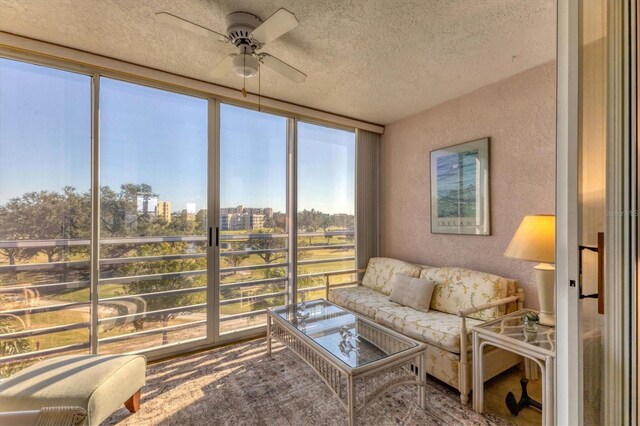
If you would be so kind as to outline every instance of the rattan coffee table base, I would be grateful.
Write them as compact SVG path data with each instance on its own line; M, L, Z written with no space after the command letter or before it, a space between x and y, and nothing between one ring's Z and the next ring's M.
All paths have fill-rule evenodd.
M358 413L365 409L371 401L393 387L404 385L417 385L420 408L425 408L424 358L425 354L424 348L420 347L406 352L394 355L371 364L352 369L342 367L339 361L298 330L290 326L280 317L268 311L267 334L267 354L271 354L271 339L276 339L293 351L310 366L314 369L336 396L341 404L347 411L349 418L349 425L355 425ZM364 328L362 322L358 333L366 338L371 338L374 333L378 332L379 326L375 324L367 324Z

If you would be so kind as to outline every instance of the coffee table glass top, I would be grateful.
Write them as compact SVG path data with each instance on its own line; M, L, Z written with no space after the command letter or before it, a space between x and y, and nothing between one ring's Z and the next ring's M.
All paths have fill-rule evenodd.
M354 368L377 361L420 345L420 343L388 331L377 324L366 321L338 306L324 300L315 300L310 302L288 305L271 309L271 311L311 339L325 350L348 366Z

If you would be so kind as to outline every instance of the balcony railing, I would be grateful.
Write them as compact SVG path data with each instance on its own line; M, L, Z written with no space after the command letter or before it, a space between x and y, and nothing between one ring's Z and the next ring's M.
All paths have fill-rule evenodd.
M7 364L73 351L86 351L89 347L90 311L91 301L67 301L54 298L46 304L40 303L39 295L46 292L90 289L89 279L75 279L70 281L52 282L15 282L3 285L0 279L0 298L5 297L23 298L31 301L28 306L9 307L0 305L0 318L25 323L20 319L29 315L51 313L67 310L76 310L88 316L85 321L31 328L27 325L16 331L0 334L0 343L84 329L88 330L86 341L2 356L0 361ZM140 312L122 313L98 319L98 326L113 326L131 323L139 319L175 315L181 315L206 310L207 303L199 303L153 310L147 310L146 304L150 299L160 297L173 297L205 292L206 285L186 288L163 290L127 295L115 295L99 298L99 305L115 305L119 303L134 302L141 308ZM62 274L75 271L84 271L87 276L91 264L89 260L61 261L10 265L0 265L0 278L8 273ZM101 287L112 284L124 285L170 279L183 279L207 275L207 269L189 270L118 276L100 276L97 284ZM206 326L206 318L184 323L167 324L151 329L131 331L116 335L97 336L99 344L122 342L156 335L184 331ZM141 264L177 260L196 260L206 258L206 252L104 258L99 260L100 270L131 264ZM182 242L196 244L205 244L207 239L203 236L154 236L134 238L107 238L99 240L101 247ZM59 247L76 248L89 247L90 240L56 240L34 240L0 241L0 249L30 249L35 250ZM286 285L288 278L284 277L242 280L220 283L220 290L251 288L273 284ZM324 291L328 274L335 276L353 275L357 273L354 268L334 271L305 273L297 275L298 280L321 278L322 284L298 289L298 292ZM289 262L276 262L220 268L221 277L230 277L240 273L289 267ZM220 306L229 306L247 301L254 303L276 298L285 298L286 286L284 291L272 291L265 294L253 294L220 300ZM252 239L288 239L288 234L255 233L251 234L221 234L221 242L237 243ZM220 257L243 255L261 255L288 252L287 247L220 251ZM247 321L265 314L265 309L256 309L245 312L230 313L220 317L220 323ZM298 252L338 250L354 250L354 243L342 243L302 246L298 247ZM297 262L299 267L355 261L355 256L350 256L313 259L301 259ZM353 231L299 232L298 238L328 237L353 237ZM335 286L354 285L358 280L344 280Z

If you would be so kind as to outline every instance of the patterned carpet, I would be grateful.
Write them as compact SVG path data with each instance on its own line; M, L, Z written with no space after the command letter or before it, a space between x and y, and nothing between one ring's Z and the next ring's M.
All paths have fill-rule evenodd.
M157 363L148 367L147 384L143 389L141 409L137 414L130 414L123 408L106 420L102 425L272 425L347 425L346 414L334 395L316 373L294 353L276 343L272 355L267 358L265 338ZM427 386L427 405L425 410L419 409L416 387L403 386L392 389L370 404L359 416L359 425L503 425L503 421L489 415L480 415L460 404L458 394L452 389L434 380L429 380Z

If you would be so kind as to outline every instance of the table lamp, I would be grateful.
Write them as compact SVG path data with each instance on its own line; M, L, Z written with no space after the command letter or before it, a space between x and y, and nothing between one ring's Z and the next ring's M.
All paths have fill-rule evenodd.
M555 215L530 215L524 217L503 256L513 258L540 263L534 267L540 307L540 324L555 326L554 302L555 290Z

